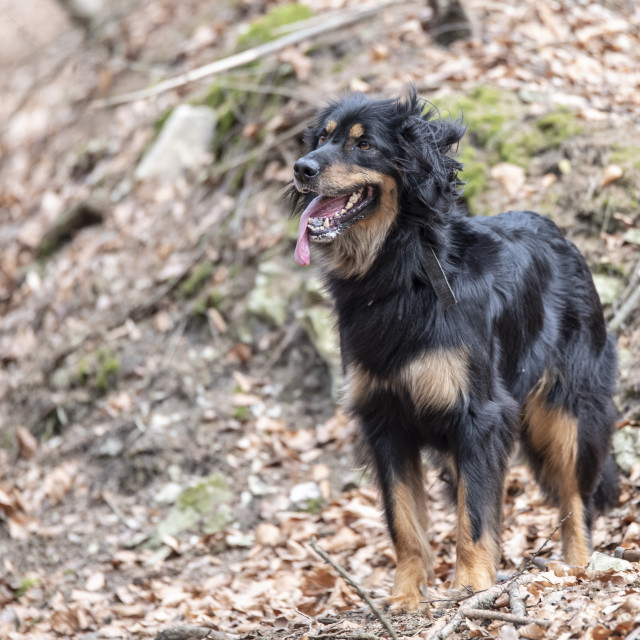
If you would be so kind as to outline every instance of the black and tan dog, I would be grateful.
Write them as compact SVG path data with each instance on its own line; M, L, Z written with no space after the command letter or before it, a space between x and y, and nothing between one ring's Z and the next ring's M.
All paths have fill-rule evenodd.
M582 256L550 220L532 212L510 212L491 217L465 217L457 206L460 164L448 154L465 133L461 122L439 118L412 92L402 99L372 100L357 93L320 112L307 137L309 152L294 165L293 211L302 212L295 257L300 264L309 264L311 243L335 302L343 361L348 382L348 406L360 422L369 459L376 471L390 533L398 556L391 605L400 610L416 610L421 600L420 587L433 575L420 450L432 450L453 487L458 509L457 558L454 586L482 589L494 583L499 562L505 472L517 437L521 440L541 486L567 519L562 526L563 555L570 564L585 565L591 550L590 529L594 516L617 499L616 467L609 455L615 410L612 398L616 375L616 354L588 268Z

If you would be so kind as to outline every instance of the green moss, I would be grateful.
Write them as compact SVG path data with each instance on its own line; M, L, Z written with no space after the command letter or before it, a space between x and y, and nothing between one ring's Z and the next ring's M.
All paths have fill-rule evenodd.
M494 106L504 101L505 97L504 93L496 88L485 85L480 85L472 90L471 97L475 102L484 105Z
M223 310L225 301L227 300L227 295L218 289L209 292L195 303L194 308L194 313L198 314L202 314L206 313L206 309L215 308L219 310Z
M90 356L87 355L82 357L77 366L75 375L74 379L74 383L78 386L84 386L87 382L92 372L92 365Z
M312 514L316 514L321 513L324 502L322 498L316 498L314 499L308 499L305 504L304 508L299 510Z
M2 434L2 438L0 442L0 448L5 449L9 449L13 446L14 438L13 432L6 431Z
M548 148L557 148L564 140L575 135L579 134L582 130L576 119L575 114L567 111L560 111L547 114L541 117L534 122L535 129L541 133Z
M197 265L185 282L181 285L179 293L184 298L188 298L193 296L199 292L210 278L213 272L213 265L210 261L206 261L198 265Z
M191 509L195 511L199 514L204 514L210 512L213 505L229 499L230 495L226 479L220 473L215 473L199 482L184 489L181 493L176 503L176 508L181 511L185 511Z
M98 365L92 385L95 390L103 392L107 391L113 384L121 367L121 363L116 357L104 357L99 359Z
M40 580L39 578L24 578L20 583L20 584L14 593L14 599L19 600L29 589L38 584L39 584Z
M469 96L459 97L458 104L468 128L468 135L470 140L476 147L483 148L489 146L494 139L501 134L507 120L515 118L515 100L511 94L504 93L494 88L486 86L481 86L474 89Z
M211 107L213 109L217 109L225 102L226 98L226 93L223 87L222 87L217 83L213 83L210 87L205 97L201 100L201 104Z
M499 162L507 162L521 166L527 169L533 156L545 151L558 148L563 141L579 133L581 129L573 113L565 111L555 111L536 119L526 120L526 110L514 94L486 86L476 87L469 95L457 98L457 106L461 109L467 128L467 139L476 149L486 152L486 163L490 166ZM445 100L442 106L449 107L455 112L455 102L448 104Z
M292 23L310 18L313 14L311 10L307 7L296 3L275 6L264 15L258 18L251 23L247 32L239 37L237 43L237 49L242 50L263 44L276 38L278 28Z
M235 419L242 421L248 421L251 417L251 413L248 407L243 406L237 407L234 411L232 415Z
M156 121L154 124L154 131L156 135L162 130L167 121L174 111L174 107L171 107L164 112Z
M105 392L114 385L118 374L121 368L120 360L108 349L100 349L82 357L79 362L76 368L75 374L72 379L72 384L76 386L88 386L99 392Z
M640 147L634 146L628 146L628 147L617 144L612 146L611 152L609 158L610 163L629 166L635 169L640 169Z
M471 213L477 212L476 200L478 196L487 190L488 180L488 173L486 163L481 157L480 153L476 149L469 145L463 147L459 157L460 162L464 165L460 178L466 182L463 190L462 197L466 202Z

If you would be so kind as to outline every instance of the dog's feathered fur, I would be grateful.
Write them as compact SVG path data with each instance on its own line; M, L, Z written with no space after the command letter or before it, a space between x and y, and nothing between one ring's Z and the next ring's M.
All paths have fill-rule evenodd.
M451 484L458 504L457 561L454 587L486 588L494 582L500 555L502 501L505 473L516 440L519 436L542 488L568 518L562 528L564 556L569 563L586 564L591 547L590 529L594 515L617 500L616 468L609 454L615 411L612 397L616 376L615 341L607 334L601 306L585 261L573 244L566 240L550 219L531 212L510 212L491 217L465 217L458 206L460 163L450 156L465 131L462 121L441 118L411 91L407 97L375 101L357 93L329 106L320 113L307 134L309 153L297 162L292 196L294 212L306 206L309 231L301 227L299 245L311 239L336 307L343 361L348 382L347 403L361 424L367 454L376 471L398 562L391 603L400 610L416 609L420 600L420 587L432 573L420 450L432 450ZM436 297L427 266L429 252L434 251L458 303L445 310ZM359 194L353 219L345 208L333 218L351 192Z

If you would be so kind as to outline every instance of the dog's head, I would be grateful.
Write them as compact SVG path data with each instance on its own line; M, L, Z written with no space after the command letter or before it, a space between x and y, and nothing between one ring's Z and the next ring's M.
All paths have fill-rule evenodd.
M441 119L411 90L408 95L396 99L372 100L361 94L351 95L321 111L305 136L309 152L295 163L293 186L290 193L295 213L302 210L295 259L301 264L310 264L310 242L323 244L334 268L346 275L360 275L366 271L398 218L399 212L422 219L425 224L434 216L447 214L457 194L459 162L446 155L465 133L461 122Z

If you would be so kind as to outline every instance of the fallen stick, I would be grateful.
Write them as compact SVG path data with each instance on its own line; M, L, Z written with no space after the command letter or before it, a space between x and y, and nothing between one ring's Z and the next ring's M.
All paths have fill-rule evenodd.
M396 632L389 622L376 606L367 594L350 575L331 558L324 550L317 546L315 537L311 539L310 545L316 553L336 570L341 577L350 584L369 607L385 628L393 640L398 640Z
M508 583L507 591L509 595L509 601L512 614L517 617L524 618L526 615L526 609L525 600L520 596L518 584L515 582Z
M464 606L464 617L486 620L497 620L514 623L515 624L529 624L534 623L542 627L547 627L551 625L550 621L529 618L525 616L516 615L504 612L484 609L472 609Z
M640 551L636 550L626 549L622 547L617 547L614 551L614 557L624 559L631 562L640 562Z
M565 515L554 529L547 537L539 547L532 555L522 569L514 574L508 581L511 582L534 566L536 566L538 557L555 534L568 519L572 517L572 511ZM545 565L543 570L546 569L546 565ZM537 568L541 568L539 565Z
M520 575L515 578L510 579L509 583L497 585L489 589L479 593L466 600L464 605L459 609L446 626L443 627L435 636L435 640L444 640L457 631L464 624L467 610L474 611L490 608L497 598L508 590L509 584L516 579L521 584L527 584L538 579L538 575L534 574L529 575ZM531 620L526 621L531 623Z
M235 640L240 637L235 634L220 632L210 628L187 625L179 625L161 631L156 635L155 640L188 640L192 639L203 640Z
M628 317L636 308L640 307L640 285L638 285L634 292L630 295L626 301L617 312L609 324L609 328L614 331L620 328L624 324Z
M326 32L335 30L356 23L374 15L387 6L394 4L394 0L385 0L373 7L354 11L350 10L340 13L333 18L286 35L272 41L213 62L168 79L148 88L94 101L91 106L95 108L102 108L120 105L137 100L152 97L162 93L228 70L251 63L307 39L313 38Z

